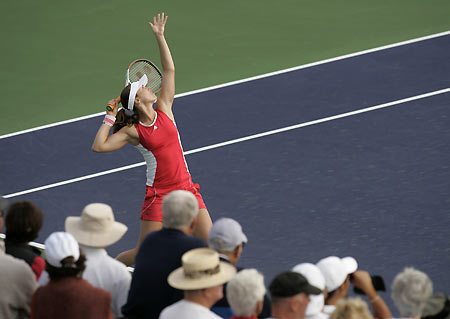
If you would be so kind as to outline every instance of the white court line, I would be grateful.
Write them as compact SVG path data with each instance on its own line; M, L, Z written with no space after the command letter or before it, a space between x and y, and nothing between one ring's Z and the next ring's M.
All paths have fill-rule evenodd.
M450 92L450 88L448 88L426 93L398 100L349 112L336 115L294 125L261 133L240 138L199 148L184 152L184 155L188 155L225 146L242 142L266 136L280 133L304 127L322 123L355 115L380 109L400 104L425 98ZM6 198L8 198L31 193L77 182L105 175L142 166L146 164L144 162L134 164L125 166L118 168L84 176L47 185L7 195L2 195Z
M345 59L357 56L375 52L392 48L431 39L448 35L450 34L450 30L443 32L404 41L357 52L332 58L294 67L281 70L260 75L243 79L222 84L183 93L175 95L175 98L177 98L200 93L208 91L222 88L243 83L260 79L277 75L298 70ZM97 113L59 122L54 123L37 127L16 132L3 135L0 136L0 139L3 139L48 128L71 123L99 116L104 115L104 111Z

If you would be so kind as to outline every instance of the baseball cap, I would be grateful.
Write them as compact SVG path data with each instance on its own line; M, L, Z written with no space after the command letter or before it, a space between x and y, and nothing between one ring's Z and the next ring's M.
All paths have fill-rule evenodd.
M80 256L80 252L78 243L72 235L66 232L54 232L45 240L46 254L46 259L49 264L53 266L58 268L62 267L61 261L66 258L72 256L77 261Z
M247 236L243 233L241 225L236 221L230 218L219 218L213 225L209 233L208 243L210 248L219 251L226 251L231 250L235 248L239 245L243 243L247 243Z
M335 290L342 285L345 281L348 275L356 271L358 267L357 261L352 257L347 257L341 258L334 256L330 256L320 260L316 265L322 273L325 279L325 283L328 291L330 292Z
M296 295L300 293L304 293L308 295L316 295L321 294L322 291L320 289L309 284L307 280L304 276L297 272L291 271L286 271L277 275L272 281L269 287L269 290L272 297L285 298L291 297Z
M299 273L303 275L311 285L318 288L322 290L325 288L325 279L322 274L319 268L315 265L311 263L302 263L295 266L292 270ZM324 297L323 293L318 295L314 295L309 297L310 300L307 306L306 311L306 316L311 316L315 315L320 314L324 306Z

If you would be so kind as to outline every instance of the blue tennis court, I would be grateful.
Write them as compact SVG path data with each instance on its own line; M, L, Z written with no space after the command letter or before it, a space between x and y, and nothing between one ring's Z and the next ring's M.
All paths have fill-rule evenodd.
M430 39L293 70L179 97L174 101L174 112L193 180L201 185L201 192L213 220L225 216L239 220L249 238L240 265L259 268L269 280L277 273L301 262L316 262L327 255L354 256L362 268L383 276L389 286L395 274L407 266L414 266L427 273L434 282L436 291L446 291L450 285L450 239L448 232L450 221L450 35ZM51 232L63 229L65 217L79 214L85 205L92 202L104 202L111 205L118 220L128 225L129 231L121 241L108 249L111 256L135 246L139 230L139 215L145 189L145 167L139 153L130 146L111 154L95 154L90 147L101 120L99 116L0 139L2 181L0 191L13 201L26 199L35 202L45 214L44 226L37 241L42 243ZM63 181L59 186L45 187ZM96 175L111 170L119 171Z

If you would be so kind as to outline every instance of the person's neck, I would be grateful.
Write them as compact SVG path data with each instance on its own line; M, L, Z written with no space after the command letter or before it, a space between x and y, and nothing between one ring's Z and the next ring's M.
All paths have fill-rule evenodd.
M156 115L156 111L153 108L153 104L151 105L147 105L140 109L140 122L146 125L148 125L152 124L155 119Z
M187 301L201 305L209 309L213 306L215 302L212 303L212 302L202 297L204 296L197 294L185 294L184 299Z
M276 319L304 319L304 316L302 317L297 314L280 310L272 309L272 317Z
M342 296L337 293L336 293L330 298L329 298L325 301L325 305L330 305L335 306L339 300L340 300L346 296Z
M233 252L228 253L226 252L220 252L220 255L229 261L232 265L236 265L238 260L235 257L233 253Z

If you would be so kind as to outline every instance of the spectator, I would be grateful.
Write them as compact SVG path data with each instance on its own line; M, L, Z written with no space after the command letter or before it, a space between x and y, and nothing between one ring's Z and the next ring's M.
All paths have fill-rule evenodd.
M23 260L30 266L36 277L36 280L38 280L45 267L45 261L41 256L40 250L27 244L37 238L43 223L43 215L39 207L28 201L20 201L12 204L8 209L5 220L6 230L6 236L5 241L6 253Z
M375 318L384 319L391 318L392 315L384 301L377 293L372 283L372 279L367 271L357 270L358 266L356 260L351 257L340 258L335 256L330 256L321 260L316 264L319 268L324 276L327 290L327 295L325 300L324 313L330 315L335 309L337 302L347 296L350 283L350 274L352 277L352 285L362 290L367 297L373 309L374 316Z
M127 227L123 224L115 221L112 209L109 205L98 203L94 203L86 206L83 210L80 217L67 217L65 224L66 231L74 236L85 254L87 259L86 264L86 268L81 276L95 287L101 288L109 292L112 297L111 309L114 317L122 317L121 308L126 302L131 281L131 276L126 266L122 263L109 256L104 248L113 244L119 240L127 231ZM48 283L48 275L45 271L39 281L40 286Z
M160 319L217 319L221 318L210 310L211 306L223 297L223 284L228 281L235 275L236 271L235 267L228 263L220 261L216 251L206 248L200 248L189 251L182 256L182 267L175 270L169 275L168 280L169 284L173 287L184 291L184 299L177 302L161 311Z
M318 295L323 292L319 289L309 284L306 278L302 275L296 272L291 271L287 271L279 274L273 279L269 287L272 303L272 317L276 319L304 319L306 310L310 295Z
M325 279L322 274L320 270L316 265L309 263L303 263L294 267L292 270L299 273L304 276L311 285L323 291L325 290ZM318 295L313 295L309 296L309 302L306 311L306 319L327 319L329 316L322 312L324 307L324 294L322 293Z
M342 299L337 302L335 311L330 315L330 319L371 319L372 316L368 308L367 303L360 298L349 298L347 299Z
M355 272L358 266L356 260L352 257L341 258L334 256L330 256L320 260L316 265L322 273L325 279L325 283L327 290L325 301L324 314L330 315L335 309L336 303L341 299L347 296L350 285L350 280L349 275Z
M142 243L136 257L136 263L127 302L123 307L122 311L126 318L132 319L137 318L156 319L165 307L183 298L183 293L169 286L167 282L167 276L175 269L181 266L181 258L184 253L194 248L206 247L205 241L197 237L191 236L195 228L198 211L198 203L194 195L187 191L178 190L172 192L163 199L163 229L148 234Z
M23 260L15 258L9 255L5 254L4 249L3 242L0 242L0 286L2 290L0 297L0 318L30 318L30 307L32 295L36 288L36 282L35 275L27 264ZM0 232L3 227L3 213L6 209L8 203L7 200L0 196Z
M243 233L241 225L236 221L230 218L219 218L213 225L209 234L208 243L210 248L218 252L221 261L227 262L237 267L237 271L244 269L236 265L240 259L244 245L248 242L246 235ZM224 318L232 316L233 312L227 300L226 293L226 285L224 285L224 292L223 290L224 297L215 304L211 309L215 313ZM259 316L261 319L270 316L270 302L269 297L265 296L263 305L263 309Z
M263 275L255 269L244 269L237 273L228 284L226 288L228 301L235 315L230 318L234 319L256 319L263 309L264 296L266 292Z
M8 200L2 196L0 196L0 218L2 218L5 214L6 210L8 206ZM2 228L3 227L0 227L0 231Z
M433 290L433 286L431 281L428 276L424 273L411 267L409 267L404 269L404 271L398 274L394 279L391 289L391 295L394 302L399 311L402 318L420 318L425 305L428 299L432 296Z
M449 296L448 296L443 293L436 293L428 299L426 303L422 312L422 319L450 319L450 300Z
M68 233L62 232L54 232L45 240L46 252L46 270L50 278L50 282L47 285L39 287L33 295L31 307L31 319L58 319L62 318L67 319L108 319L113 317L110 309L111 301L111 295L106 291L102 289L94 287L85 280L81 278L82 272L84 271L86 258L82 253L74 237Z

